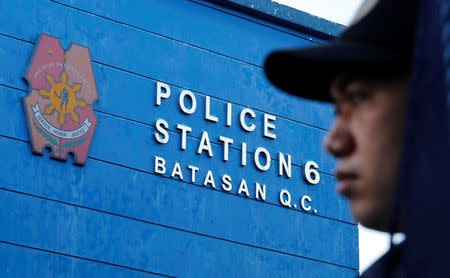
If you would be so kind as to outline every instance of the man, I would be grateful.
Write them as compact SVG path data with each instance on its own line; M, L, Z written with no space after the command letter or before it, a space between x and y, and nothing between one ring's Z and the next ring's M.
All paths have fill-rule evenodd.
M276 86L292 94L311 99L333 102L336 110L336 119L325 141L325 148L338 159L335 175L338 181L337 191L349 200L354 218L364 226L381 231L392 232L402 231L402 221L397 221L392 225L392 216L402 215L397 211L393 212L402 145L409 87L410 66L413 49L414 27L417 2L413 1L375 1L369 0L364 3L349 28L337 38L326 45L316 47L290 50L278 51L269 55L265 64L266 75ZM401 275L401 270L396 262L399 254L396 247L390 253L368 271L365 277L382 277L384 265L394 264L390 271L396 275Z
M408 87L408 80L406 76L400 75L391 80L381 76L377 77L359 77L355 74L343 73L336 76L331 83L330 92L335 104L337 116L333 127L329 132L325 142L326 149L339 160L335 172L338 183L337 191L342 195L348 198L354 218L366 227L383 231L389 231L390 218L402 145L403 133Z

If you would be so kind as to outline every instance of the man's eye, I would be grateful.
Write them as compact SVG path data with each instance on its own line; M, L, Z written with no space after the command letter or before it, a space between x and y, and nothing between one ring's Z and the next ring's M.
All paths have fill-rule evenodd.
M354 109L355 109L362 103L368 99L370 95L368 91L364 91L360 90L362 91L349 91L339 100L335 102L334 111L335 115L338 116L347 116L351 114Z
M353 105L358 104L367 99L369 95L367 91L365 90L360 90L356 91L348 92L345 96L345 100Z

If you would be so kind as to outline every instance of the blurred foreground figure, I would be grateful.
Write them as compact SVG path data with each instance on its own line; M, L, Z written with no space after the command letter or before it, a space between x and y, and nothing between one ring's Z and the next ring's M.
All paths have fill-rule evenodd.
M450 42L450 22L447 37L442 37L441 18L450 17L450 9L445 10L438 0L420 1L376 1L368 0L362 6L349 28L328 44L316 47L279 51L270 54L266 60L265 69L267 77L278 87L292 94L306 98L335 103L336 119L325 141L325 148L338 159L335 174L338 181L337 191L349 200L354 218L366 227L391 233L402 232L406 234L406 241L399 245L392 245L390 251L365 272L361 277L446 277L444 258L450 241L447 220L450 209L447 205L450 192L449 95L445 85L443 43L447 38ZM447 54L450 61L450 43Z

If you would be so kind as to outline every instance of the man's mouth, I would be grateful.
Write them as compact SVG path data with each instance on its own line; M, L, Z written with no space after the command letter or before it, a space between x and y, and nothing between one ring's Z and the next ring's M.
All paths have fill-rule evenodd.
M350 199L354 196L356 188L356 182L358 181L359 177L358 172L337 168L335 174L338 181L337 192L343 196L349 199Z

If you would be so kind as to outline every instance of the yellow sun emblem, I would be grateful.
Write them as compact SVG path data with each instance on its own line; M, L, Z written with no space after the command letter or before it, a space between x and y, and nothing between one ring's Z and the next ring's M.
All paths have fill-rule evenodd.
M60 124L64 124L65 120L65 115L70 114L73 119L77 122L79 121L79 116L75 113L74 109L77 105L84 108L87 104L83 101L76 98L75 93L79 93L81 86L80 84L76 84L71 88L67 83L67 75L64 71L61 75L61 83L56 83L51 75L46 74L46 80L51 84L50 92L42 89L38 91L42 96L46 96L50 98L51 104L45 109L44 113L48 115L48 114L52 114L54 110L58 111L59 115L58 119Z

